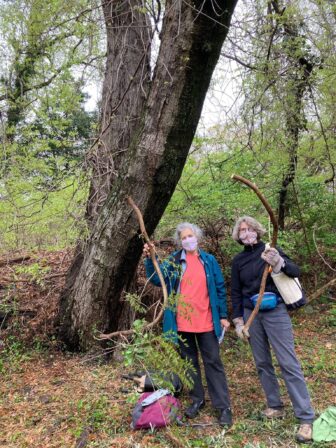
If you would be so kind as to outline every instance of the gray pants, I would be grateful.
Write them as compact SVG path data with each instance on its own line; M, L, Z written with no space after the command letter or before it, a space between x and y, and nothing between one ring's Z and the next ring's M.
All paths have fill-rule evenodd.
M300 365L295 353L292 325L285 304L281 303L273 310L258 313L250 328L250 343L260 381L266 396L268 406L272 408L278 408L283 406L280 396L279 386L272 363L270 347L272 347L281 370L284 381L293 406L296 417L303 423L312 423L314 419L314 412L311 405L309 395ZM250 315L252 310L244 308L244 320L246 321Z

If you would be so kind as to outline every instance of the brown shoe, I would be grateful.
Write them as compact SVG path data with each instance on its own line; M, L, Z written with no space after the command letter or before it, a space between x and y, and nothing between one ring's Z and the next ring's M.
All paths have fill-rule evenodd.
M300 425L298 431L296 435L296 438L297 442L302 443L306 443L312 441L312 424L308 424L306 423Z
M271 419L276 418L280 418L284 417L285 414L284 409L280 409L268 408L261 412L261 414L265 417Z

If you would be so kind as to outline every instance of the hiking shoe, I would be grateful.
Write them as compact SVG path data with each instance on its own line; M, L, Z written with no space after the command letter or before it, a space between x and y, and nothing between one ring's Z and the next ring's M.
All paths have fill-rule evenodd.
M270 408L268 408L261 412L262 416L263 416L269 419L277 418L281 418L284 417L285 413L283 408L279 409L277 409L269 407Z
M200 401L194 401L185 411L185 415L186 417L191 419L195 418L198 414L200 409L204 407L205 405L204 399Z
M226 408L228 409L221 409L219 410L220 412L219 416L218 421L221 426L230 427L231 427L233 423L232 420L232 413L230 408Z
M311 441L312 441L312 424L308 424L307 423L303 424L300 424L296 437L297 442L302 443L307 443Z

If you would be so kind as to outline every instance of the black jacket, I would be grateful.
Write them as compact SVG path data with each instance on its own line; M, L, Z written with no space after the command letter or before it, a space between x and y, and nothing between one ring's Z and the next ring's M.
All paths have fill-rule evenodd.
M233 318L242 317L244 307L252 309L253 307L250 300L252 296L259 293L262 276L265 266L265 261L260 257L265 248L265 244L261 241L256 244L251 246L244 246L244 250L233 258L232 266L231 287L231 293L233 312ZM281 249L277 247L277 249L285 261L285 266L281 269L288 277L298 277L300 272L298 266L291 261L287 255L283 253ZM273 292L280 296L280 295L270 275L268 275L265 290L267 292Z

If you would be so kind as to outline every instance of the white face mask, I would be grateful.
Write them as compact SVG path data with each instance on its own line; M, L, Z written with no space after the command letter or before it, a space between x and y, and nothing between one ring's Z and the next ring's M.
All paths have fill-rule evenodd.
M241 242L245 245L253 245L257 240L257 232L256 232L253 230L243 230L239 232L239 238Z
M184 250L189 251L194 251L196 250L198 245L197 240L198 239L194 236L190 236L192 237L187 237L181 241Z

